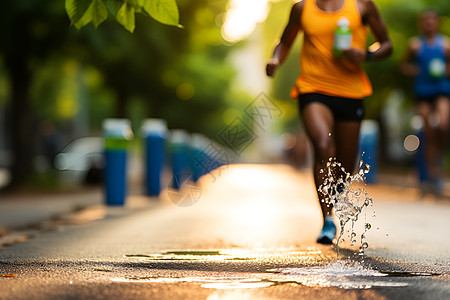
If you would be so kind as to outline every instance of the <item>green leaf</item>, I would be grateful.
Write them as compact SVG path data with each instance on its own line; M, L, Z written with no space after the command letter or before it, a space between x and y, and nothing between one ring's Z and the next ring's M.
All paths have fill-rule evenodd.
M177 5L175 0L66 0L65 5L66 11L73 25L79 30L83 27L92 22L96 28L108 17L108 11L122 25L129 31L133 32L135 28L135 13L137 13L145 11L145 15L149 16L161 23L181 27L179 24L179 14Z
M92 1L93 0L66 0L65 3L65 8L71 22L71 25L73 25L81 19L86 12L90 5Z
M105 5L112 16L117 17L117 14L120 9L122 5L123 1L117 0L104 0Z
M126 2L135 7L135 8L139 7L143 7L144 5L145 0L125 0L125 2Z
M144 4L144 8L147 13L154 19L160 23L168 25L179 26L179 14L177 5L175 0L145 0Z
M108 12L106 7L102 1L100 0L94 0L92 4L91 5L90 9L92 9L92 16L91 18L94 25L97 28L99 24L106 20L108 16Z
M122 6L119 10L116 16L117 21L125 27L128 31L133 32L135 28L135 8L131 5L126 2L124 2Z
M107 18L108 14L107 9L104 4L101 0L91 0L91 2L85 11L83 6L79 10L75 9L75 10L72 9L70 13L76 17L72 22L74 26L78 29L80 29L85 26L89 23L92 22L96 28ZM79 2L87 3L89 1L83 0ZM73 8L72 6L68 8ZM68 12L69 14L69 9ZM84 10L84 14L83 11Z

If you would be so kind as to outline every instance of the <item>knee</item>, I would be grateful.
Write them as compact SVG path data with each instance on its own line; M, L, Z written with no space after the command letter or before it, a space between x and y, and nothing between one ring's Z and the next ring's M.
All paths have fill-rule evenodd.
M327 137L322 137L317 140L315 144L315 148L316 158L322 161L328 161L329 158L331 158L335 157L335 147L333 139L329 136L325 136Z

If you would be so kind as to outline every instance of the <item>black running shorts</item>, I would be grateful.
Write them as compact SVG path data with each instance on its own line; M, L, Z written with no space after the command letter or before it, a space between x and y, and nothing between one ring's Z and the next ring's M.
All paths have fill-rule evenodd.
M362 99L357 99L340 97L332 96L316 93L308 93L299 95L299 105L300 113L302 113L306 106L311 103L316 102L322 103L330 109L334 116L335 120L350 121L361 121L364 116L364 108Z

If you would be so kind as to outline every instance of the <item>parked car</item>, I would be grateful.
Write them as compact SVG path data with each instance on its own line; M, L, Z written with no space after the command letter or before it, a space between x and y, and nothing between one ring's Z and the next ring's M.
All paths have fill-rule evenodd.
M78 181L87 184L97 184L103 182L104 156L104 139L101 137L82 137L74 140L70 143L60 152L55 156L54 163L55 168L64 172L64 176L69 180Z

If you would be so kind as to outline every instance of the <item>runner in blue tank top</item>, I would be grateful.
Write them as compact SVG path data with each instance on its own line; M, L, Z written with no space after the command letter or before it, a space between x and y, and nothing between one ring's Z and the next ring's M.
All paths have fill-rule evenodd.
M449 126L450 106L450 84L448 77L450 74L450 42L448 38L438 33L439 21L439 17L436 12L428 10L421 13L419 19L419 26L422 32L422 35L412 38L409 43L405 58L401 67L404 74L410 76L415 76L414 90L417 100L417 112L423 118L425 145L425 149L428 171L430 175L430 182L433 186L435 192L440 193L442 188L441 179L442 173L440 161L446 145Z
M433 102L437 96L448 95L450 92L450 81L445 77L446 59L446 51L445 47L446 39L442 34L436 34L433 40L428 41L425 36L418 37L420 46L416 55L416 60L419 71L415 80L414 90L417 98L427 100Z

